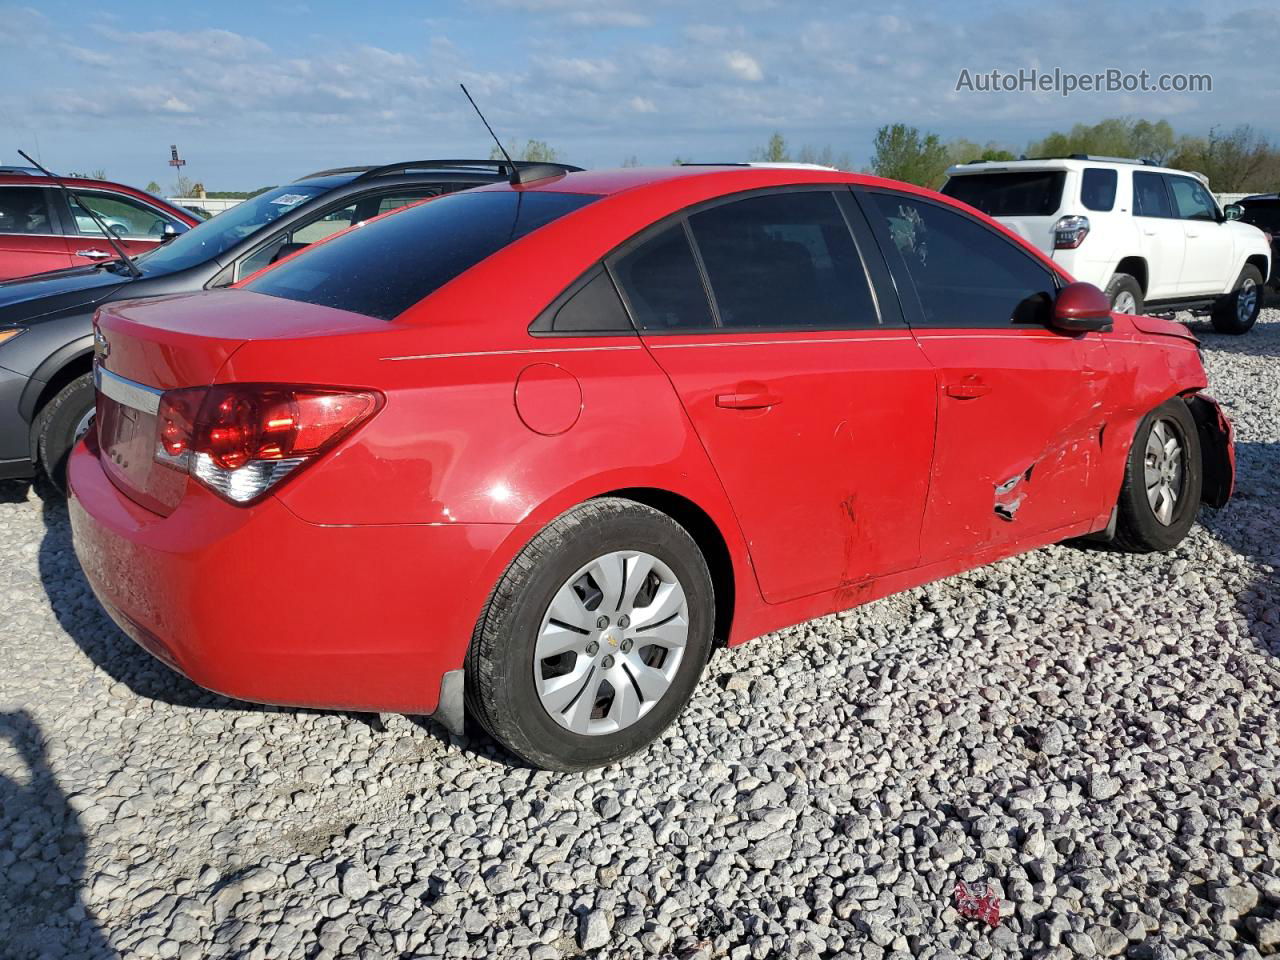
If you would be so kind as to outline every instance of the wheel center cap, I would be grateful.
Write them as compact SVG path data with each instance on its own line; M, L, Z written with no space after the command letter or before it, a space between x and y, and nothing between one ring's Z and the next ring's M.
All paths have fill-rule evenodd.
M607 629L601 636L601 641L603 644L607 644L611 647L617 647L620 641L617 633L612 629Z

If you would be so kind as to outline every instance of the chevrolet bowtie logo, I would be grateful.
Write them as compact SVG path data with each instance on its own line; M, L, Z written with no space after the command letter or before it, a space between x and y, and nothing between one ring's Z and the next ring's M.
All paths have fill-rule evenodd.
M109 356L110 350L110 345L100 330L95 327L94 334L94 347L93 351L95 360L99 362L103 361Z

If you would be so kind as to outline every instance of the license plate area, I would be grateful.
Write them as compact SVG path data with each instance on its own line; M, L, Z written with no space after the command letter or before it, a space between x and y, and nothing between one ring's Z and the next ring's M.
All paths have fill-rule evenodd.
M186 487L186 473L156 462L155 455L158 440L157 417L162 391L121 377L97 366L95 370L96 416L100 459L108 476L120 491L140 505L163 515L170 513L180 500Z

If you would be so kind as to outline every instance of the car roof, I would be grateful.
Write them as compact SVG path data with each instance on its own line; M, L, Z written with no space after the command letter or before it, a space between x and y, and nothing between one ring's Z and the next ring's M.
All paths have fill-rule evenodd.
M155 204L159 204L165 209L176 214L192 227L201 221L180 205L141 189L117 182L97 179L65 176L59 177L50 177L38 172L34 174L0 172L0 186L21 186L56 187L61 184L71 190L101 190L124 194ZM12 170L16 168L0 168Z
M1203 176L1197 172L1159 166L1142 160L1114 157L1082 155L1073 155L1066 157L1024 158L1016 160L992 160L952 165L947 171L947 176L962 176L1023 171L1078 171L1088 168L1104 167L1131 169L1143 172L1165 173L1196 177L1203 180Z
M574 172L513 187L505 181L475 188L481 191L511 189L587 194L605 196L641 189L656 191L666 188L675 189L682 183L697 183L703 188L722 187L724 193L775 186L838 183L883 187L938 196L934 191L866 174L855 174L828 168L726 164L722 165L677 165L657 167L635 167Z

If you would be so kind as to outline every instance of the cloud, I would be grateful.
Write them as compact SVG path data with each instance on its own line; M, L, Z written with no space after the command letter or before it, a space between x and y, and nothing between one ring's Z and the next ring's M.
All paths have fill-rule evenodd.
M633 112L640 113L653 113L657 112L657 107L651 99L640 96L634 96L628 101L628 105Z
M729 52L725 56L725 63L731 73L741 80L752 83L760 82L763 78L763 72L758 62L751 55L739 50Z

